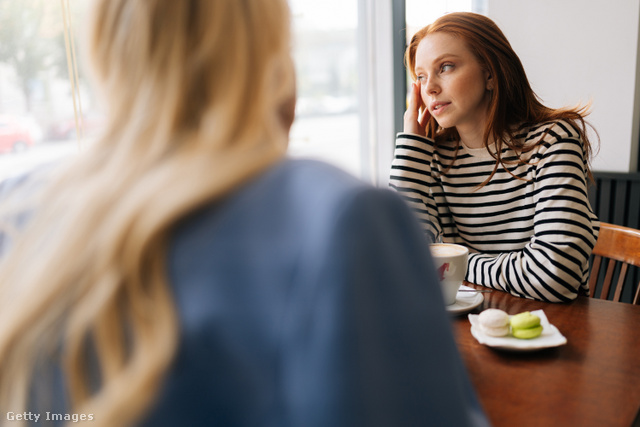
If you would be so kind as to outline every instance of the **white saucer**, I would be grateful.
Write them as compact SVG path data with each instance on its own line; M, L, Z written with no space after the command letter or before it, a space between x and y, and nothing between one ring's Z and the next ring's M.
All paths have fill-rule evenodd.
M550 324L543 310L530 311L540 317L540 322L543 327L542 333L539 337L532 339L518 339L510 335L503 337L494 337L484 334L479 326L478 315L473 314L469 314L468 317L471 324L471 334L480 343L501 350L518 351L522 352L527 351L532 351L561 346L567 343L567 340L554 325Z
M484 300L482 293L476 292L458 292L456 297L456 301L454 304L446 306L447 311L454 314L458 314L465 313L472 310L480 305ZM462 285L460 289L470 290L474 290L473 288Z

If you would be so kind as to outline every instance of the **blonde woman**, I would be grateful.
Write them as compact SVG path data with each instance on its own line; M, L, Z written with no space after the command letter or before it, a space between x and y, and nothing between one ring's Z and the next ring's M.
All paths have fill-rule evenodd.
M295 99L293 68L290 56L289 13L286 0L97 0L92 16L88 53L97 84L104 94L109 117L104 136L70 164L48 171L26 216L20 216L0 267L0 424L12 425L66 421L70 425L113 426L142 425L157 426L266 426L417 425L428 420L435 425L486 425L486 421L471 388L453 340L434 272L411 212L394 192L370 187L323 163L284 159ZM16 187L12 194L24 195L24 187Z

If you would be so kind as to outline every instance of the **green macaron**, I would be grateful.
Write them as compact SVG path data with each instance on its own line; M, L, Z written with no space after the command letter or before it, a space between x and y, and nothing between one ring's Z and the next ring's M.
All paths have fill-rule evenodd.
M511 317L510 321L511 331L512 335L516 338L523 339L530 339L535 338L541 335L543 327L540 324L540 317L527 311L522 313L517 314Z
M534 326L536 327L521 329L512 329L512 334L515 338L522 339L532 339L537 337L541 335L543 328L542 326Z

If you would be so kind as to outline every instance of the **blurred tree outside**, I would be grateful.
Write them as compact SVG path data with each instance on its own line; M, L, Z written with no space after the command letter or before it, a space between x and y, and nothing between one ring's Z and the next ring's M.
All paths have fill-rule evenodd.
M0 62L12 67L19 87L24 97L27 113L31 113L33 109L33 96L37 86L42 82L44 71L52 71L57 77L64 77L67 71L62 19L59 3L45 0L0 0Z
M22 117L36 124L39 133L43 139L57 139L61 129L69 127L75 116L74 99L67 61L63 2L59 0L0 0L0 114L7 114ZM64 0L64 8L68 9L76 59L78 64L74 69L79 75L76 90L80 92L83 116L93 113L94 95L83 74L80 44L86 10L90 0Z

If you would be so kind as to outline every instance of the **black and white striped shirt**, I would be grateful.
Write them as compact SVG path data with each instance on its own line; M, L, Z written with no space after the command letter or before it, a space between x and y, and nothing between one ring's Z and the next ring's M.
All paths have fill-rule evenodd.
M521 155L524 163L506 163L508 171L500 164L496 173L486 185L480 186L492 174L496 161L486 149L470 149L461 144L456 158L456 143L434 145L434 141L412 134L398 134L389 185L400 193L415 212L431 239L462 244L470 248L468 282L506 291L516 296L554 302L570 301L576 297L580 289L588 291L588 260L597 238L599 223L588 201L584 145L575 129L563 121L530 127L518 135L527 145L537 144L533 150ZM502 157L510 161L519 158L513 150L503 148Z

